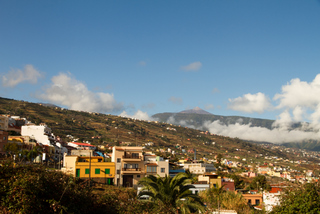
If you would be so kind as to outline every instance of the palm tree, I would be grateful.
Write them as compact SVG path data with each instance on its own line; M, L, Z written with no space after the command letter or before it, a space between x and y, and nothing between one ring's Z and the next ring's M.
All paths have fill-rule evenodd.
M203 210L204 207L200 197L190 191L191 188L194 188L194 186L190 184L192 182L188 178L185 173L179 173L173 178L167 175L163 179L159 175L157 176L150 175L147 177L142 178L139 182L140 185L143 185L143 190L139 193L139 197L144 196L149 196L151 200L158 204L160 208L164 209L163 211L170 213L176 212L185 213L189 213L192 211Z

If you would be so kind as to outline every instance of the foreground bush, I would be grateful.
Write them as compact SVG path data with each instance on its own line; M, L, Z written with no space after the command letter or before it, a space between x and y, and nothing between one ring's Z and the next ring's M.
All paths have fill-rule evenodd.
M80 180L75 180L71 177L56 171L49 171L42 167L22 166L12 167L12 165L6 165L0 168L0 195L1 201L0 207L10 213L88 213L92 213L92 211L99 211L106 207L104 207L97 203L89 188L85 185L80 183Z
M19 213L23 214L54 213L71 213L75 214L98 213L106 213L111 214L124 213L158 213L155 206L149 202L142 202L137 199L137 193L134 189L120 188L112 186L108 186L102 191L93 195L93 190L83 181L53 170L49 170L43 167L31 166L17 166L15 167L11 164L4 164L0 169L0 213Z

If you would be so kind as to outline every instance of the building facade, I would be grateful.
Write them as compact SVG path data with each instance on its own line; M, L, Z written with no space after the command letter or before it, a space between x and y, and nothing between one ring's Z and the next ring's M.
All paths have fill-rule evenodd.
M140 179L146 176L151 175L159 175L160 177L164 177L169 174L169 161L162 158L153 154L143 154L143 147L119 147L115 146L113 149L112 157L111 161L115 163L116 170L115 177L115 185L121 186L132 187L136 188Z
M115 168L115 163L111 162L104 162L104 158L99 156L76 156L73 155L69 156L65 156L64 159L64 166L62 170L63 171L68 174L72 174L75 177L83 179L91 179L97 182L101 183L110 184L114 184Z
M184 169L187 170L188 170L193 174L202 174L214 171L216 171L216 169L213 164L203 163L185 163L184 165Z
M132 187L136 187L140 179L145 176L144 167L143 148L141 147L120 147L115 146L113 149L112 157L111 161L115 163L115 185L121 186Z

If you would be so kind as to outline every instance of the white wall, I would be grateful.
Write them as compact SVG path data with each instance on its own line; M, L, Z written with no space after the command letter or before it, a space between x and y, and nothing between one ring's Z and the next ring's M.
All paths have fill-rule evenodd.
M42 144L45 145L51 145L50 142L50 141L47 135L45 135L45 131L46 132L51 134L51 129L46 126L40 125L30 125L26 126L22 126L21 129L21 135L24 136L30 136L31 140L33 137L37 142Z

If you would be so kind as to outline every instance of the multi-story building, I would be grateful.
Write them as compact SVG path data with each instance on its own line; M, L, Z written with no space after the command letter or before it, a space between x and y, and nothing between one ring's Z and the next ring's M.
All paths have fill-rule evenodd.
M159 175L160 177L164 177L169 174L169 162L168 160L164 160L163 157L158 156L153 154L145 154L144 157L145 175Z
M46 147L46 150L48 150L47 146L48 147L53 147L52 149L50 148L49 151L53 150L52 158L56 160L61 160L62 158L62 154L68 152L67 148L63 147L60 142L57 142L56 139L51 130L46 124L43 123L39 125L32 124L28 124L21 127L21 135L24 136L28 136L32 139L37 141L37 143Z
M215 187L222 187L223 185L223 189L227 191L235 191L235 189L234 180L233 180L230 178L224 178L218 175L219 174L207 173L202 174L204 175L199 175L198 177L198 181L200 182L204 182L208 184L210 184L210 188Z
M216 169L213 164L203 163L184 163L184 168L185 170L189 170L192 174L202 174L214 171L216 171Z
M21 135L24 136L30 136L30 138L34 139L39 143L43 144L44 145L48 145L48 146L52 145L55 140L55 136L52 133L51 128L50 128L45 124L36 125L32 124L28 124L30 125L25 125L21 127Z
M120 147L114 146L113 149L112 157L111 161L115 163L116 170L115 179L115 185L122 186L132 187L137 185L139 180L143 177L145 176L144 167L143 148L141 147Z
M68 156L64 156L64 164L62 170L64 172L68 174L72 174L75 178L76 177L84 179L91 179L99 183L112 184L114 183L115 169L115 163L113 162L104 162L104 158L99 156L81 156L72 155Z
M164 177L169 174L169 161L165 160L161 157L157 156L153 154L143 154L143 147L119 147L115 146L117 147L113 147L112 162L115 162L116 168L115 184L119 186L137 187L139 180L144 177L150 175L159 175L160 177Z

